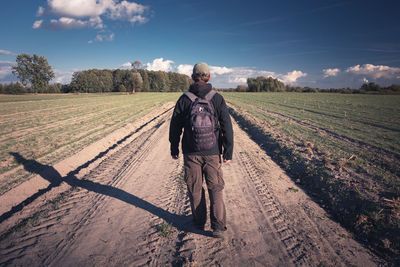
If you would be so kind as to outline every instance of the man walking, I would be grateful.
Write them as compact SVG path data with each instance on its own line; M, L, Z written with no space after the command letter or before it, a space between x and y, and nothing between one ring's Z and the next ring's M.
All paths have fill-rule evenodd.
M184 160L185 181L187 185L191 206L194 224L199 229L204 230L204 226L207 220L207 208L205 198L205 191L203 187L203 176L205 178L210 200L210 213L211 227L213 231L213 236L223 238L223 232L226 231L226 211L223 196L224 181L221 166L221 154L223 163L226 163L232 159L233 147L233 134L232 125L226 104L224 98L212 89L212 85L208 83L210 77L209 66L205 63L199 63L194 66L192 77L194 81L189 90L180 97L176 104L171 121L170 128L169 139L171 146L171 155L173 159L178 159L179 155L179 146L180 138L183 128L182 148Z

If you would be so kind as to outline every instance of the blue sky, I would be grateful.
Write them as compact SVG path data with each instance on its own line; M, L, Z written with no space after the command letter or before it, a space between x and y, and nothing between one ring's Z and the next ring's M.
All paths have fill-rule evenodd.
M144 0L140 1L102 0L42 0L38 1L24 0L7 0L1 2L0 17L0 82L8 82L17 80L10 72L16 56L21 53L44 55L55 71L56 77L53 82L68 83L73 72L93 68L108 69L127 68L129 62L140 60L145 68L152 70L174 71L190 74L193 64L202 61L207 62L211 67L213 85L220 88L237 86L245 83L247 77L270 76L280 79L287 84L325 88L353 87L358 88L365 82L375 82L385 86L394 83L400 84L400 0L333 1L329 0L277 1L240 1Z

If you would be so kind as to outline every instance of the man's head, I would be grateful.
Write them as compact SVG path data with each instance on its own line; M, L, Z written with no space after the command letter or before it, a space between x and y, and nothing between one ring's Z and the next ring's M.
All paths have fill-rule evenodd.
M197 82L199 81L208 82L210 78L210 74L208 65L206 63L202 62L195 64L193 70L192 79Z

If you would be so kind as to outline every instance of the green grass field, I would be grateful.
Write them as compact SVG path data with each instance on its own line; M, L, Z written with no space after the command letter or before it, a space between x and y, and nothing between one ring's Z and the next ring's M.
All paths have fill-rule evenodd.
M236 106L244 109L256 117L268 123L282 134L292 139L297 144L310 142L316 150L327 154L335 161L347 161L356 171L371 174L379 183L389 187L398 187L400 183L399 179L400 169L398 160L400 153L400 96L372 95L311 94L298 93L224 93L226 100ZM382 153L372 153L380 150ZM330 134L323 134L326 130Z
M42 163L51 165L71 155L115 130L120 128L128 123L132 122L165 103L171 101L176 101L180 93L139 93L134 95L122 94L90 94L48 95L0 95L0 174L17 167L11 152L18 153L26 158L38 160ZM21 182L27 178L27 174L10 185L10 179L2 179L0 193L4 192L17 183Z
M311 122L314 125L363 142L398 153L400 153L400 96L394 95L359 95L325 94L287 93L247 93L243 94L233 93L225 93L227 100L240 106L244 104L248 104L267 109L298 120Z

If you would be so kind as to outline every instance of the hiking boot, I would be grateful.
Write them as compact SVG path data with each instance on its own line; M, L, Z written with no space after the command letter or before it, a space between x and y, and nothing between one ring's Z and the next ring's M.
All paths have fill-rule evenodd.
M215 229L217 230L213 230L212 236L215 238L219 238L223 239L224 238L224 234L225 230Z

